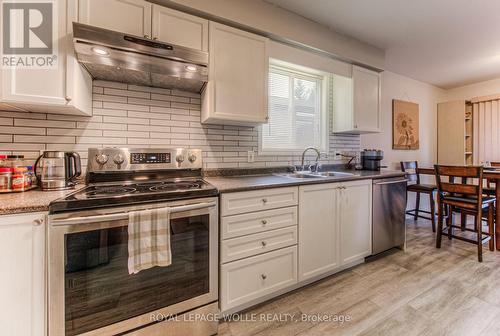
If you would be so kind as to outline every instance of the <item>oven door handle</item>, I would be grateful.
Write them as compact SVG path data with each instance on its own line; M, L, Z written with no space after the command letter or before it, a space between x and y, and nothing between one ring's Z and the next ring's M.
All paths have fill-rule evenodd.
M99 215L95 216L73 217L74 218L55 219L51 221L51 225L56 226L78 224L86 224L99 222L106 221L123 220L129 218L129 212L121 212L123 213L109 214ZM216 206L216 202L205 202L203 203L198 203L180 206L170 207L170 213L176 213L201 209L208 208Z

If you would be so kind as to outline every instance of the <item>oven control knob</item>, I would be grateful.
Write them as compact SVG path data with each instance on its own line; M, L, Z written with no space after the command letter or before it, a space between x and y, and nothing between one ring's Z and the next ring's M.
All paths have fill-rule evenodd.
M124 163L125 159L123 155L122 154L118 154L113 157L113 160L115 164L120 165Z
M188 160L192 163L196 161L197 159L196 155L192 154L191 153L188 157Z
M108 155L104 154L98 154L95 159L98 164L102 166L103 165L107 163L109 158Z
M176 157L176 161L180 164L185 161L185 159L184 155L177 155Z

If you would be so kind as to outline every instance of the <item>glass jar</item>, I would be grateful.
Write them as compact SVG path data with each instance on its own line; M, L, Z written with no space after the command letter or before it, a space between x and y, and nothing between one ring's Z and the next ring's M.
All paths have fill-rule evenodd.
M0 192L6 192L11 191L12 185L12 168L0 167Z
M33 186L33 167L31 166L26 166L25 181L25 189L28 190Z
M27 167L15 167L13 168L12 169L12 190L15 191L21 191L25 189L25 176L27 171Z
M7 155L0 155L0 168L5 167L6 167Z
M8 155L7 158L7 166L12 167L12 168L25 166L24 157L24 155Z

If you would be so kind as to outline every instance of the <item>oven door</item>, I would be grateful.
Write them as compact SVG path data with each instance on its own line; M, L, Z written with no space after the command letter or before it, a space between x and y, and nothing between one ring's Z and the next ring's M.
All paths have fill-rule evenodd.
M183 201L85 211L49 216L49 334L53 336L92 335L113 335L154 323L154 317L169 317L218 300L218 212L217 197ZM170 214L172 264L166 267L155 267L129 275L128 270L128 212L169 206Z

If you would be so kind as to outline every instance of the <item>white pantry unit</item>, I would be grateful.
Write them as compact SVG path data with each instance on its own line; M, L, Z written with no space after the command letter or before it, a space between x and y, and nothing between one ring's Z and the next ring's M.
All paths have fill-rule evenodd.
M208 51L208 20L161 6L152 4L144 0L80 0L79 5L80 11L79 22L124 33L148 38L204 51ZM109 13L120 13L120 15L109 15Z
M40 213L0 216L0 267L3 275L0 279L0 329L2 335L31 336L46 336L46 257L46 241L45 237L46 227L46 214Z
M372 133L377 133L381 132L381 80L380 73L358 66L352 66L352 78L335 75L334 78L333 101L334 107L333 130L336 133L351 133L355 134Z
M255 125L266 123L268 119L268 73L269 69L268 46L268 39L264 37L214 22L209 22L209 81L203 93L202 115L201 119L202 123L210 123L236 125Z
M89 116L93 115L91 103L92 97L92 80L89 74L80 66L75 58L72 39L72 22L77 20L77 2L73 0L63 0L56 3L57 17L57 28L55 33L57 38L57 67L53 69L25 69L17 68L0 70L0 110L17 110L35 112L45 112Z

